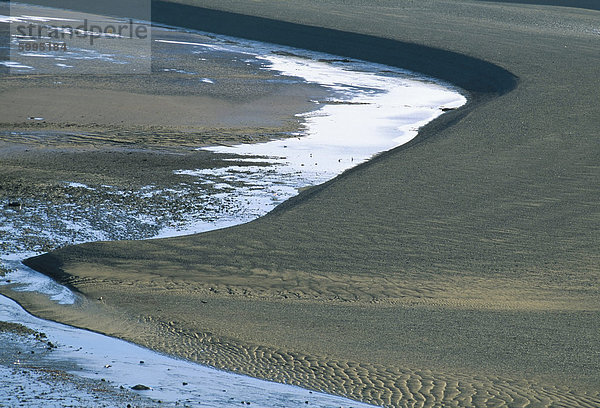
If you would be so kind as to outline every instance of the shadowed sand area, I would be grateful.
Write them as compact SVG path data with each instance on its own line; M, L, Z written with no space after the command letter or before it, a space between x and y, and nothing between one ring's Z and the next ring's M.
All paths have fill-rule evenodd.
M239 372L311 387L386 406L600 406L600 293L599 132L600 12L586 9L512 3L456 0L422 2L394 1L186 1L190 4L223 11L215 13L157 1L155 19L240 35L321 50L332 51L428 73L456 84L470 92L470 104L427 125L415 140L354 169L321 186L308 189L264 217L248 224L198 235L154 241L95 243L65 248L25 262L87 296L90 301L74 308L55 305L34 294L10 294L35 314L114 335L160 350ZM274 20L257 20L230 13L242 13ZM103 296L104 304L90 300Z

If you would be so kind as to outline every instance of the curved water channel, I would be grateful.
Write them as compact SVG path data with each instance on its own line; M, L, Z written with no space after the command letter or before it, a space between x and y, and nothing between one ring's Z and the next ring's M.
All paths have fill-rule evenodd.
M51 248L96 240L129 239L147 239L196 233L247 222L265 214L303 188L322 183L382 152L403 144L415 137L419 128L447 110L462 106L467 100L457 89L395 68L313 52L168 27L153 27L152 40L163 57L161 71L187 75L200 86L219 86L219 79L207 77L201 70L184 70L178 63L176 55L195 56L199 66L204 60L219 59L271 74L267 81L314 83L327 93L327 97L314 101L315 109L299 116L303 128L292 136L263 143L198 148L228 156L229 165L214 168L173 170L184 182L166 189L149 184L138 191L125 191L108 185L87 185L75 180L64 180L66 194L75 192L106 197L94 207L83 208L73 203L49 207L40 202L28 204L25 209L5 208L0 213L0 237L4 250L0 256L5 275L0 277L0 285L9 285L14 291L37 291L64 305L78 302L77 295L46 277L21 265L21 259L40 253L43 245ZM168 357L120 340L35 318L6 297L0 297L0 321L18 323L44 334L56 348L49 351L40 350L38 366L52 367L59 362L78 378L101 381L109 387L128 389L136 383L147 383L152 389L144 391L140 405L155 401L203 406L225 406L232 403L251 402L253 406L276 407L307 406L364 406L346 399L224 372ZM99 64L133 64L138 56L94 53L88 49L75 49L59 59L41 52L26 53L3 64L27 73L36 73L36 61L77 73L78 64L88 64L90 59ZM163 200L193 200L201 203L171 219L150 208L132 214L110 198L129 196ZM22 398L31 398L47 386L46 380L32 378L30 371L21 369L21 359L14 358L12 364L0 363L0 370L8 385L21 388ZM25 13L0 17L5 21L44 20L49 24L69 18L66 11L32 7ZM45 406L63 405L68 395L80 395L79 404L88 395L67 381L56 396L48 388ZM35 341L28 345L21 339L5 333L2 339L15 350L35 348ZM0 403L14 396L15 389L8 386L0 389ZM48 138L70 137L65 134L48 134ZM110 407L112 400L106 396L104 403ZM15 138L29 136L15 133Z

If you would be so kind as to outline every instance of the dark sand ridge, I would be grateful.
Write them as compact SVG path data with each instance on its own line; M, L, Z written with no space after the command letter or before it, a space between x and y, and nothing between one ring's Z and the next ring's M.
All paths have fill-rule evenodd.
M37 314L105 332L186 357L251 374L301 384L383 404L402 406L471 406L534 405L599 406L599 341L598 222L598 84L598 13L590 10L473 1L398 2L330 2L201 2L205 6L377 36L454 51L494 63L520 78L517 88L494 99L475 92L474 103L425 127L415 142L381 156L323 186L306 191L266 217L246 225L200 235L160 241L100 243L67 248L27 262L93 298L103 295L107 305L85 304L80 309L52 306L33 296L18 295L20 301ZM509 90L492 85L477 91ZM481 77L479 85L491 84Z

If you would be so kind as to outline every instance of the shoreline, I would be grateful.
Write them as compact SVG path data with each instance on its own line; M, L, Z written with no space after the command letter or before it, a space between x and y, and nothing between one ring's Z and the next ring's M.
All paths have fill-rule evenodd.
M482 99L480 104L473 104L425 127L415 141L408 146L393 150L325 185L311 189L288 202L266 217L245 227L238 227L197 237L167 241L178 247L177 252L186 254L185 262L176 261L170 248L154 254L147 252L158 249L153 245L127 243L93 244L62 250L46 257L37 267L48 267L48 260L55 262L68 274L86 276L85 268L94 268L107 276L120 277L123 266L116 268L106 264L105 260L116 254L121 259L130 259L129 268L135 263L154 264L159 257L165 264L163 270L168 271L190 265L208 281L214 280L214 265L225 265L244 282L250 271L257 275L275 276L300 270L306 271L308 276L334 276L342 270L350 271L359 282L372 265L377 265L377 272L385 282L399 267L403 273L404 286L393 289L390 293L409 298L423 298L425 303L441 302L439 316L453 309L443 304L444 296L464 303L463 307L473 310L476 331L470 334L488 349L455 349L459 356L471 355L473 366L461 368L468 371L494 374L495 370L488 365L500 358L489 351L506 347L512 369L517 374L527 372L526 364L518 357L538 357L539 375L555 372L558 379L564 378L568 391L557 389L555 395L546 397L561 399L562 393L584 389L585 380L574 380L573 376L580 368L590 383L594 384L593 366L583 370L581 358L592 355L598 346L589 336L598 317L598 306L595 297L598 282L593 273L594 256L592 251L594 236L584 225L595 220L583 207L598 194L585 181L593 179L593 171L577 167L578 163L592 163L584 149L595 152L589 143L593 128L590 121L572 124L579 135L578 145L570 150L560 150L543 138L551 123L554 129L568 130L558 117L543 116L543 111L552 107L550 101L563 101L559 106L564 110L577 107L594 118L591 94L583 92L578 101L558 97L550 88L560 78L556 72L564 72L565 63L561 60L546 68L546 101L539 101L532 85L541 86L534 75L530 59L540 56L542 51L534 52L537 43L552 50L552 35L545 32L537 33L523 45L534 54L525 59L525 51L520 51L522 59L517 63L510 51L510 41L518 36L505 29L491 26L500 49L498 56L506 55L519 77L527 79L521 86L497 99ZM554 166L557 161L580 176L579 180L570 182L581 186L579 193L583 199L577 206L570 199L547 210L567 218L574 223L582 238L576 249L571 242L566 227L542 222L543 218L526 217L527 211L513 221L499 204L513 205L538 198L539 205L544 207L543 193L531 199L525 187L518 184L517 174L544 186L551 197L573 192L572 185L555 180L551 186L540 170L546 166ZM494 313L487 317L475 301L488 301L487 306L493 310L522 297L524 303L515 309L517 318L533 322L535 328L542 328L544 324L534 319L535 305L547 309L540 301L551 297L562 297L565 306L558 305L558 311L548 310L550 316L560 316L559 311L571 304L584 310L567 318L566 322L554 321L555 327L548 328L549 343L540 348L547 354L536 355L536 345L542 337L527 338L527 331L509 333L518 339L510 339L506 332L499 332L496 339L485 337L486 331L494 321ZM293 338L300 333L295 321L289 328L282 322L265 323L267 333L279 329L283 330L276 342L289 349L308 348L315 354L324 353L330 361L333 356L353 356L363 362L383 359L384 353L399 366L406 366L410 358L404 357L384 338L373 339L382 349L380 356L365 348L353 348L341 342L341 334L318 331L319 339L307 340L302 346ZM448 342L443 337L453 323L440 321L431 334L435 339L432 345L415 343L405 349L405 353L415 353L421 347L431 351L431 356L418 355L413 363L423 367L432 367L432 378L446 378L434 367L455 367L446 383L452 382L461 371L460 363L434 361L452 356ZM233 321L248 321L248 317L274 316L260 300L252 300L243 307L235 302L238 293L220 305L221 316L228 316ZM577 324L587 319L588 325L580 327L572 344L573 351L566 353L552 346L552 338L569 329L564 325ZM340 199L361 186L366 191L375 190L379 207L370 205L374 199L359 194L357 200L373 210L367 217ZM248 344L275 342L223 324L210 322L216 331L241 338ZM527 143L531 143L549 158L550 162L539 160L540 167L527 169L514 158L527 158ZM550 230L569 256L563 262L550 252L548 241L533 232ZM497 290L492 282L484 292L487 268L499 272L506 281L505 294ZM579 54L568 51L572 61L587 56L583 40L572 36L567 38ZM478 393L498 387L512 395L511 382L493 381L489 384L478 384ZM317 313L313 324L340 318L314 305L306 308ZM403 236L403 251L397 254L385 239L393 243L392 232ZM84 288L90 295L111 290L110 286L97 282ZM404 202L399 202L386 190L391 186L411 192L403 196ZM485 42L478 36L466 44L475 47L479 54L486 54ZM118 300L118 288L112 292L121 310L128 310L135 316L139 311ZM393 319L386 319L379 313L373 313L382 323L379 332L396 324ZM448 220L439 216L440 210L428 204L429 199L457 218ZM391 214L408 221L393 228L381 220L393 220ZM578 394L581 400L596 401L599 392L591 385L589 397ZM529 241L530 250L519 257L515 257L515 249L525 248L524 241ZM130 293L123 293L121 299L136 293L142 299L149 295L139 288ZM407 317L403 322L418 326L424 322L416 317ZM367 333L353 333L351 337L359 342L366 341ZM367 253L361 246L376 249L381 258L377 259ZM400 187L387 173L400 174L404 185ZM405 394L401 393L394 405L408 402ZM453 21L456 26L482 34L476 29ZM448 163L445 168L436 154L443 153ZM528 107L531 111L513 112L514 106ZM191 318L178 324L183 329L195 320ZM419 167L419 161L426 161L431 167L424 170ZM458 187L456 192L444 186L443 181ZM479 140L482 132L497 138ZM461 34L451 34L449 39L432 41L449 42ZM546 283L549 276L558 282L554 287ZM522 133L513 135L511 126L518 126ZM339 348L333 351L327 343L338 342ZM230 316L247 310L246 318ZM278 232L276 224L285 226L286 233ZM349 325L361 325L368 321L359 319ZM454 147L445 142L444 137L458 143ZM401 310L424 310L419 307L410 306ZM292 316L293 311L281 308L287 317ZM514 183L511 187L501 180L501 176ZM444 223L445 229L435 228L435 222ZM438 279L441 287L452 282L445 289L432 284ZM510 320L502 323L499 327L510 328ZM342 331L348 330L348 322L341 322ZM577 65L579 77L586 65ZM463 174L470 176L469 182L458 178ZM496 214L506 215L503 225ZM496 246L487 245L485 239L497 242ZM524 391L527 397L535 397L535 392ZM459 203L458 207L449 206L451 199ZM568 157L577 157L580 161L567 162ZM343 219L336 215L341 213L353 216ZM374 187L370 187L368 180L378 180ZM401 338L407 333L390 331ZM418 380L414 373L401 374ZM402 157L402 165L394 162L396 157ZM362 235L346 234L343 228ZM444 272L441 280L435 272L440 270ZM464 299L460 291L470 289ZM459 199L458 192L472 203ZM422 220L432 220L433 226L427 225ZM499 7L485 5L499 13ZM550 15L560 11L544 9ZM311 253L312 259L305 259L304 253ZM527 118L527 127L518 121ZM350 295L356 294L353 288L347 288ZM501 9L503 13L511 14L511 9ZM226 245L239 249L233 253ZM583 214L576 219L568 214ZM513 275L512 268L520 272L518 276ZM435 346L440 346L444 352L436 351ZM416 35L424 34L414 27ZM538 215L533 205L530 212ZM306 226L312 227L316 231L307 231ZM262 242L271 243L265 247L260 246ZM408 176L419 174L414 180ZM401 206L396 211L391 205ZM61 313L54 310L45 314ZM492 179L494 188L488 186ZM563 276L559 271L569 271ZM161 319L168 320L168 313ZM371 378L379 378L371 372ZM374 389L386 389L375 385ZM446 168L456 170L449 173Z
M351 140L335 140L330 146L326 145L335 129L322 129L317 132L314 128L310 133L316 145L312 146L305 146L301 143L295 148L299 151L329 147L331 152L325 158L318 154L314 157L310 153L310 157L314 160L318 160L322 166L318 169L323 169L328 175L327 179L340 172L350 164L350 157L358 163L368 159L371 154L381 149L385 150L414 137L417 133L413 128L426 120L431 121L433 117L438 116L443 112L442 108L449 110L456 109L467 100L454 89L448 89L436 83L425 82L420 79L415 81L412 74L405 77L403 73L396 73L381 70L389 68L385 66L378 66L358 61L348 62L342 67L338 67L336 74L341 77L330 83L321 83L319 78L323 78L328 71L335 71L334 67L326 64L320 59L316 60L318 56L325 58L329 55L308 55L303 57L312 62L310 66L303 60L294 62L288 58L275 57L266 55L259 57L271 63L271 71L279 72L279 76L303 77L307 85L316 83L325 88L337 89L340 97L345 99L335 99L335 93L331 94L324 105L332 105L331 109L339 111L341 107L349 108L355 111L359 109L364 115L365 105L377 105L383 112L375 113L372 108L365 108L372 111L366 117L373 117L373 121L393 122L390 110L395 114L394 119L401 111L403 119L411 121L406 123L402 122L403 127L391 130L392 125L396 126L396 123L389 123L385 126L391 128L384 132L382 128L378 134L373 134L373 129L367 134L371 137L349 129L344 132ZM220 148L210 150L217 150L219 155L229 155L233 157L248 157L244 159L240 159L240 161L246 160L251 162L260 160L255 160L251 158L258 156L278 157L292 154L290 144L296 139L282 139L274 142L255 145L257 147L284 143L286 150L274 151L270 148L262 149L252 152L253 146L239 145L228 149ZM84 308L89 307L89 299L81 299L82 293L72 285L67 283L66 285L77 292L80 300L74 303L72 312L76 314ZM303 114L308 116L306 127L311 128L316 126L321 115L336 117L333 112L323 112L312 115L308 112ZM232 373L238 370L245 371L246 367L229 367L218 360L204 360L224 369L229 368ZM283 377L271 377L270 379L285 383L288 376L295 385L303 385L307 383L292 379L290 374L283 373ZM91 187L76 181L71 188L82 188L86 190L97 190L97 186ZM20 295L10 291L10 285L5 289L0 287L1 291L6 292L9 297L15 300L21 297ZM291 173L300 172L303 165L298 162L287 171ZM39 132L43 134L45 125L50 127L53 123L41 123L36 127L40 128ZM331 154L335 154L337 161L334 165L327 165L327 159L332 159ZM411 97L407 99L406 92L405 88L418 88L418 90L412 90ZM349 90L363 88L371 91L362 93L355 91L353 95ZM376 90L385 95L383 99L372 94ZM339 84L347 82L351 84L342 90ZM311 389L319 390L319 383L311 384ZM110 126L94 123L101 130ZM11 275L11 280L18 285L20 281ZM261 378L266 378L270 375L254 373ZM342 170L338 169L342 160L349 163L342 165ZM399 99L394 105L390 106L390 100ZM413 103L418 108L405 109ZM358 71L351 74L347 71L355 68ZM361 144L364 138L370 141L365 145ZM313 180L317 184L322 180L318 177ZM59 304L69 304L74 302L60 301ZM110 140L103 140L104 144L111 145ZM69 138L61 142L68 146ZM340 391L333 388L334 393L339 395ZM73 146L82 148L76 145L77 140L73 140ZM310 180L310 170L305 177ZM431 98L436 101L432 106ZM348 148L347 144L351 145L350 149L345 152ZM10 124L5 124L4 127L10 127ZM48 140L44 141L48 144L52 142ZM393 94L393 96L387 97L387 94ZM222 160L236 160L226 158ZM284 180L275 180L276 183ZM40 299L35 293L33 296ZM338 159L340 153L343 157ZM306 134L304 138L310 138ZM168 349L162 351L168 353ZM369 132L368 127L364 130ZM385 71L385 75L380 74ZM238 172L238 168L233 171ZM122 322L120 326L126 324ZM337 152L336 148L341 150ZM132 321L130 324L135 325Z

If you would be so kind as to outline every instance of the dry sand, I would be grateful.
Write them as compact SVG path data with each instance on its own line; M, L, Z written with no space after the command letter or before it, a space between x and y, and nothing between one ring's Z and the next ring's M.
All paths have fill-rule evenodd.
M600 406L600 341L597 336L600 320L598 176L598 26L600 14L591 10L500 2L457 1L408 2L272 1L252 2L207 0L190 3L389 39L385 40L278 23L252 30L254 20L222 13L222 19L241 19L235 30L319 49L326 47L439 75L471 91L471 104L426 126L415 141L365 164L322 186L308 190L251 224L194 236L156 241L101 243L70 247L30 260L26 263L83 293L91 300L78 308L56 306L33 294L10 294L36 314L128 339L160 350L227 369L347 395L365 401L392 406ZM435 47L459 53L451 54L411 44ZM319 32L331 34L325 42L317 41ZM492 66L460 54L488 61ZM92 301L102 295L105 304ZM372 48L373 43L392 48Z

